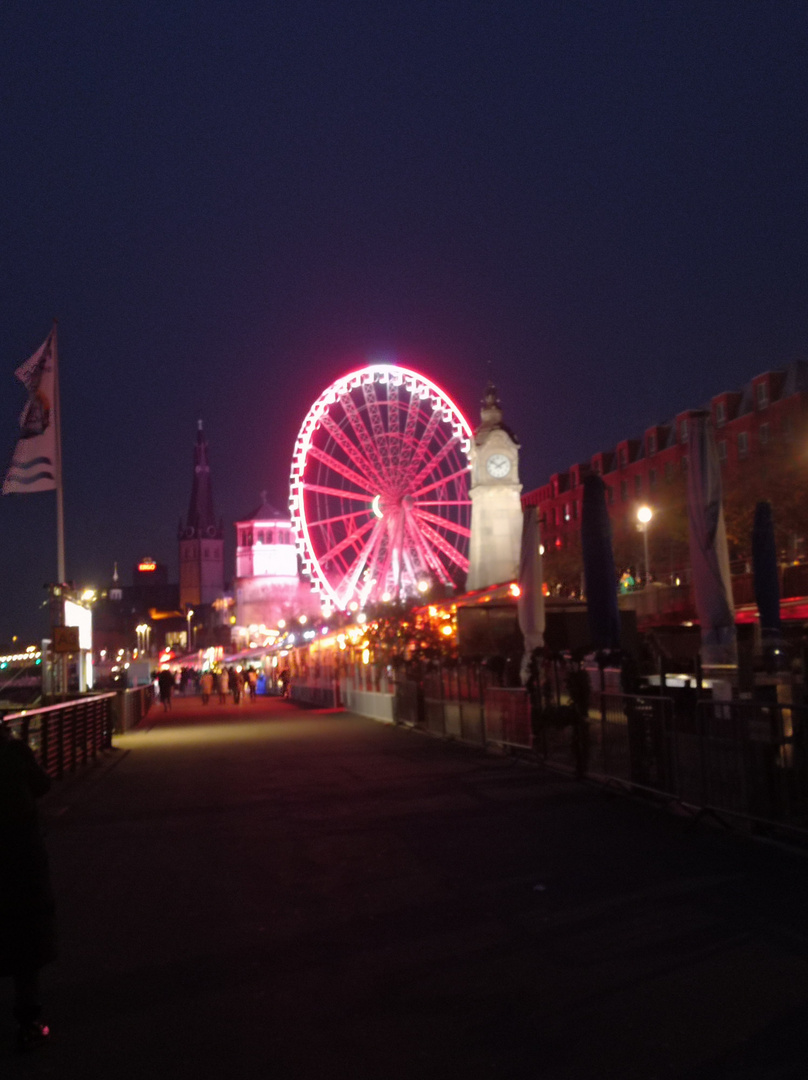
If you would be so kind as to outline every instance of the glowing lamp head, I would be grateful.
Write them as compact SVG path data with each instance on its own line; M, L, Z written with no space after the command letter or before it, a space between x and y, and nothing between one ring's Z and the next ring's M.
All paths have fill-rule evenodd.
M653 516L653 511L649 506L643 505L638 508L637 513L637 519L641 524L646 525L649 523Z

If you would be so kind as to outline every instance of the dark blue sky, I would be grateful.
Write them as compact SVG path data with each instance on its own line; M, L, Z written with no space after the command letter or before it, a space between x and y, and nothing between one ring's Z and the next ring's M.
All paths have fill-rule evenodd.
M474 421L490 365L509 422L521 440L523 480L528 489L593 452L808 352L807 13L804 2L603 2L295 3L52 3L6 0L0 12L4 62L0 71L2 274L0 285L0 433L10 457L23 393L12 374L59 318L68 578L103 585L116 559L127 582L135 560L148 553L176 567L176 527L189 499L195 421L202 416L209 436L217 509L228 524L257 505L262 488L283 504L294 436L314 397L359 360L398 357L441 383ZM42 584L56 576L52 493L0 501L0 638L45 631Z

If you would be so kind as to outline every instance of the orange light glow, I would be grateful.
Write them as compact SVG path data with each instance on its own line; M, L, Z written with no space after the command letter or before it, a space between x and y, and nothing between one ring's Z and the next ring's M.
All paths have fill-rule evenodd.
M152 572L156 570L156 562L152 560L142 560L138 565L138 570L142 572Z
M519 597L521 594L521 590L520 586L516 583L511 583L509 587L509 592L511 596L515 597Z

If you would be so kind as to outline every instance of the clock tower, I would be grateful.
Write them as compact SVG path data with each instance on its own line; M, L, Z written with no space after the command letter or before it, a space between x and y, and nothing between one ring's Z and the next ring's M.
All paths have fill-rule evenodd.
M482 402L481 422L474 433L469 452L471 476L470 494L472 505L467 589L471 591L515 580L518 573L522 527L521 486L518 473L519 441L502 421L502 412L495 387L489 383Z

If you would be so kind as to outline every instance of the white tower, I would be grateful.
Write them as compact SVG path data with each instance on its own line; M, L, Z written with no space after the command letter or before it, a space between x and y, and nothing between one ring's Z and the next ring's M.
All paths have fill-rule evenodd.
M470 591L515 580L518 573L522 525L521 488L518 472L518 458L519 444L512 432L502 422L502 413L495 386L489 384L482 403L481 422L474 434L469 453L471 476L470 496L472 504L468 578L466 587Z

